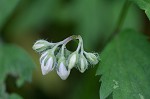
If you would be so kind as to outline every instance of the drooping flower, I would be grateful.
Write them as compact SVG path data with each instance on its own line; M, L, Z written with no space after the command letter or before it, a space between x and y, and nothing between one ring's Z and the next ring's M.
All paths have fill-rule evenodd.
M93 65L96 65L99 61L99 59L98 61L99 57L97 53L90 53L84 52L85 55L89 63Z
M36 51L40 53L44 51L49 48L51 48L56 44L54 43L50 43L47 41L43 40L40 40L36 41L36 42L33 46L32 48Z
M53 70L55 66L54 64L55 62L55 57L48 51L45 52L45 53L41 55L40 61L41 65L42 74L45 75L49 72Z
M57 73L60 77L62 80L66 80L68 77L70 73L70 69L67 70L67 69L64 63L62 61L59 65L58 70L57 68Z
M76 51L74 52L69 56L69 61L68 59L69 65L68 63L68 68L71 69L75 66L78 61L78 53Z
M82 73L88 68L88 64L87 59L83 56L85 55L80 55L79 61L79 65L78 68L81 73Z

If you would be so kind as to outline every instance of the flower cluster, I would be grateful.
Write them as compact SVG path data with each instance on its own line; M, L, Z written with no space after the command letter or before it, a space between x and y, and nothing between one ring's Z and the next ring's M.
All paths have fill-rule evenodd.
M92 65L96 65L98 63L99 59L99 55L96 53L91 53L84 51L83 45L83 41L81 37L82 36L78 36L74 35L67 38L62 41L55 43L51 43L45 40L39 40L33 45L33 49L39 53L41 54L40 61L41 66L42 74L45 75L49 72L53 70L56 70L57 74L59 75L62 80L66 80L68 77L72 68L77 67L78 70L82 73L87 69L89 64ZM80 40L79 41L77 49L73 52L69 51L66 47L66 44L71 41L76 39Z

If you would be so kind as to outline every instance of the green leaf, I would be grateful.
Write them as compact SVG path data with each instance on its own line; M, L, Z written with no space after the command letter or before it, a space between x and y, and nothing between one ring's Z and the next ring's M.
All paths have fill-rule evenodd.
M26 52L22 49L14 45L10 45L4 44L5 45L0 45L0 97L7 97L3 94L7 93L5 91L6 88L5 83L4 84L6 78L8 74L18 78L17 83L16 81L17 85L17 86L21 86L24 82L25 81L29 81L29 83L32 79L32 72L34 68L35 65L34 64L32 60Z
M130 0L136 3L141 9L145 10L145 12L149 19L150 21L150 0Z
M150 95L149 93L150 91L150 78L149 80L150 72L150 48L150 44L146 39L146 37L141 34L131 30L126 30L117 35L113 40L104 50L101 55L101 59L102 61L97 70L97 75L101 75L100 99L106 99L111 93L113 98L114 99L149 99Z

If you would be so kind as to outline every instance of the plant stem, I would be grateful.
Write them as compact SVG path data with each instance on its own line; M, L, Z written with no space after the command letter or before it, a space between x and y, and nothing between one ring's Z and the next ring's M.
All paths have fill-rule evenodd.
M65 44L64 42L61 49L63 49L61 51L61 55L64 56L64 50L66 46L66 44L72 40L72 37L70 37L66 40Z
M109 43L111 39L112 41L112 37L113 38L118 34L122 27L124 23L125 19L127 15L127 13L131 4L131 2L127 0L126 0L123 6L119 16L118 21L116 25L116 28L115 29L109 37L106 42L107 45L108 41Z
M75 38L79 40L79 43L76 51L77 51L78 53L81 48L81 53L82 55L84 51L83 44L83 40L81 36L79 35L77 36L79 37Z
M72 36L69 37L65 39L63 41L60 41L60 42L56 43L56 45L52 48L52 53L54 53L57 47L61 45L64 45L63 47L65 47L66 44L73 39ZM65 44L65 45L64 45Z
M124 23L125 19L127 15L127 13L131 4L131 2L127 0L126 0L121 11L118 22L117 21L116 29L113 31L118 33L122 27Z

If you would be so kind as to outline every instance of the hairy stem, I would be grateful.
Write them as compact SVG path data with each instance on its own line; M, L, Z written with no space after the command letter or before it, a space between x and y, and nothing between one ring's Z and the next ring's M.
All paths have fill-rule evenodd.
M81 36L79 35L73 35L65 39L64 40L57 43L56 44L53 48L52 50L53 54L54 52L58 46L62 45L62 49L61 54L64 55L64 51L66 44L72 40L79 39L79 44L77 50L78 51L79 51L81 46L82 49L83 50L83 41ZM82 51L82 52L83 52L83 51Z

